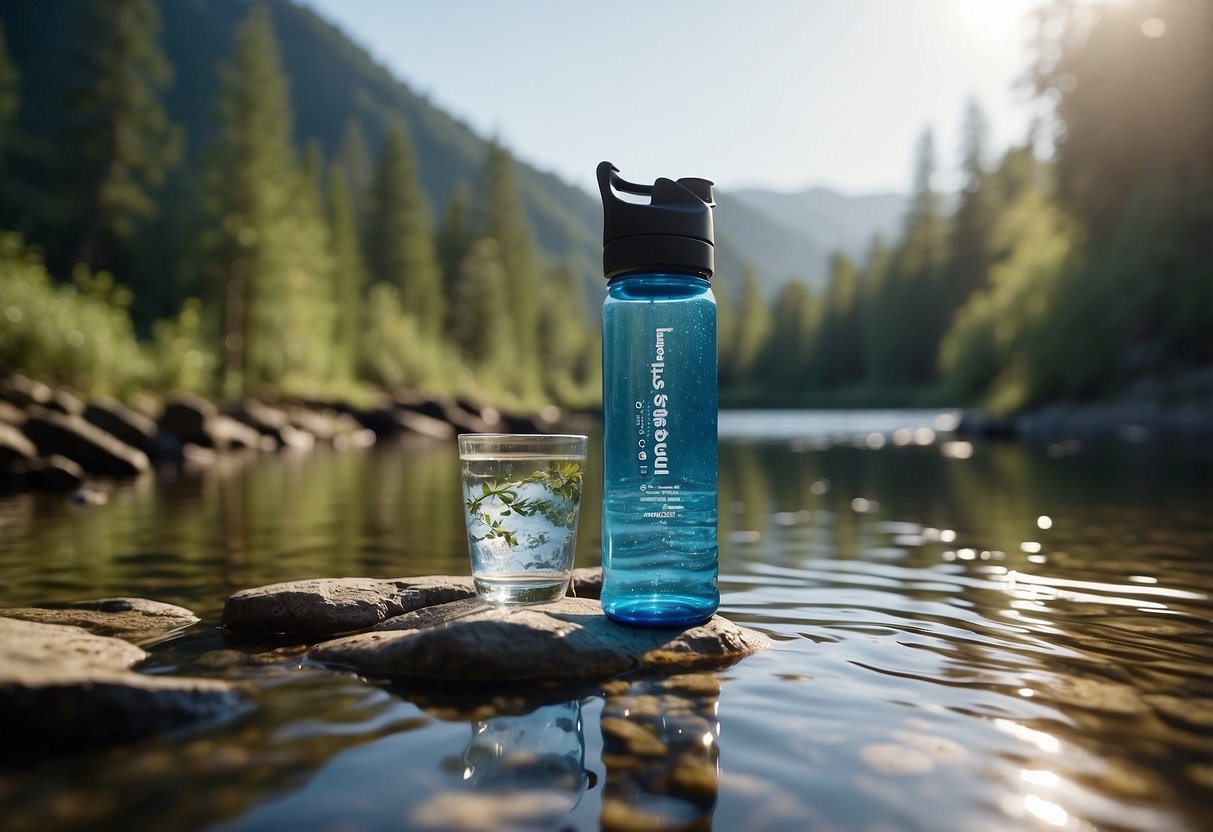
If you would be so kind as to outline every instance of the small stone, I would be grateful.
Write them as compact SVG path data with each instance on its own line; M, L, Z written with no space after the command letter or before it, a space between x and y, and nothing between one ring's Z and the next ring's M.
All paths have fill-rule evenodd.
M104 492L85 488L81 488L72 492L68 497L68 501L74 505L85 506L99 506L107 504L110 496Z

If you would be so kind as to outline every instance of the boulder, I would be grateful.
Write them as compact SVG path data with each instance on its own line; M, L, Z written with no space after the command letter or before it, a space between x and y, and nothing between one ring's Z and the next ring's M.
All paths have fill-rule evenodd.
M160 427L176 437L182 444L189 443L211 448L213 444L209 429L209 422L219 416L218 411L214 404L201 397L191 393L178 392L168 401L160 418Z
M85 479L85 472L76 462L61 456L51 455L49 456L36 458L19 467L16 472L26 487L50 491L73 491L81 487Z
M256 399L246 398L225 407L225 414L242 423L273 439L276 445L285 446L294 446L298 431L291 423L290 418L284 410L269 405ZM306 441L310 444L314 440L309 436Z
M37 448L18 428L0 421L0 473L10 470L15 462L27 463L37 456Z
M636 670L666 670L725 665L769 645L766 637L716 615L702 625L686 629L644 629L620 625L605 617L597 600L566 598L553 603L531 606L493 607L477 599L465 599L396 616L368 632L318 644L309 651L310 659L377 678L416 677L468 682L503 682L529 680L563 680L612 676Z
M479 414L470 412L461 407L454 399L443 396L428 396L413 391L401 390L394 393L394 400L397 406L403 410L423 415L447 423L459 432L489 432L492 428Z
M46 754L100 744L119 742L230 716L241 707L241 700L233 686L221 681L135 674L129 668L146 656L143 650L120 639L93 635L77 627L0 618L0 736L6 738L2 752Z
M427 576L392 580L359 578L311 579L270 585L241 591L228 598L224 606L221 624L225 630L238 632L281 633L303 636L328 636L367 629L391 617L425 607L475 596L471 577Z
M449 440L454 438L456 434L456 428L447 421L429 416L420 412L399 408L394 411L395 420L409 433L429 438L441 440Z
M248 448L272 448L278 444L274 441L264 442L262 434L256 429L229 416L221 414L213 403L194 394L179 392L167 403L160 419L160 427L177 438L184 445L192 445L221 451Z
M51 399L53 391L48 385L34 380L19 373L10 373L0 379L0 399L22 410L31 405L44 405Z
M156 458L161 449L157 442L158 428L154 421L109 397L97 396L90 400L82 415L85 420L128 445L141 451L152 458Z
M226 415L218 415L207 424L209 446L221 451L249 449L275 450L278 443L270 437L265 437L257 430Z
M74 394L61 388L52 389L51 395L42 405L48 409L72 416L81 416L85 409L84 402Z
M6 424L15 427L19 427L25 422L26 416L23 410L10 402L0 399L0 424Z
M59 454L76 462L89 473L116 477L135 476L149 469L150 465L147 454L126 444L78 416L67 415L32 405L27 411L28 417L21 429L44 455Z
M0 609L0 616L27 621L76 626L97 635L111 636L138 644L144 644L156 641L201 620L189 610L179 606L141 598L105 598L71 603L62 607L45 607Z

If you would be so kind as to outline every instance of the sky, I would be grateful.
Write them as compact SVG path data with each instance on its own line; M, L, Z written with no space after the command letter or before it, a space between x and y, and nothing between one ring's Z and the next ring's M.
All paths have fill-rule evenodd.
M961 122L967 98L976 97L990 123L991 148L997 152L1024 138L1043 106L1019 83L1032 61L1026 15L1036 0L613 0L608 4L565 0L301 0L354 39L415 90L486 137L495 136L520 159L593 192L595 164L606 158L633 182L695 175L713 180L724 190L759 187L788 192L824 185L851 195L910 189L915 142L925 128L933 129L939 166L935 186L948 191L958 187Z

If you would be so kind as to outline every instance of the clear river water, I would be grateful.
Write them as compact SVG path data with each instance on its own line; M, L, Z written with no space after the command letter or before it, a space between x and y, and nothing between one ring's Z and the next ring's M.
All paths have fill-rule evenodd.
M1213 830L1213 442L1155 439L1140 431L1100 442L968 443L941 434L948 413L722 413L719 475L722 615L768 635L774 646L724 669L676 677L634 677L563 696L540 690L457 692L378 684L309 664L290 648L226 640L217 627L224 598L241 588L308 577L468 573L455 443L400 443L359 451L222 458L210 469L171 472L113 486L104 506L78 507L53 494L0 494L0 606L21 606L117 595L146 597L187 606L203 621L152 648L141 670L229 679L245 684L251 708L223 724L123 746L0 768L0 827L9 832L80 829L251 830L507 829L928 830ZM600 455L592 438L576 565L596 566L600 542Z

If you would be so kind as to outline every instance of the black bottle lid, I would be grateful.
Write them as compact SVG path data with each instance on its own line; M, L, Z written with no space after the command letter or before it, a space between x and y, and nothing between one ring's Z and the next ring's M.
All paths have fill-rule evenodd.
M651 185L626 182L610 162L604 161L597 166L597 177L604 207L603 267L607 279L634 272L690 272L710 279L714 271L713 182L703 178L659 179ZM651 197L649 202L632 202L619 197L616 192Z

